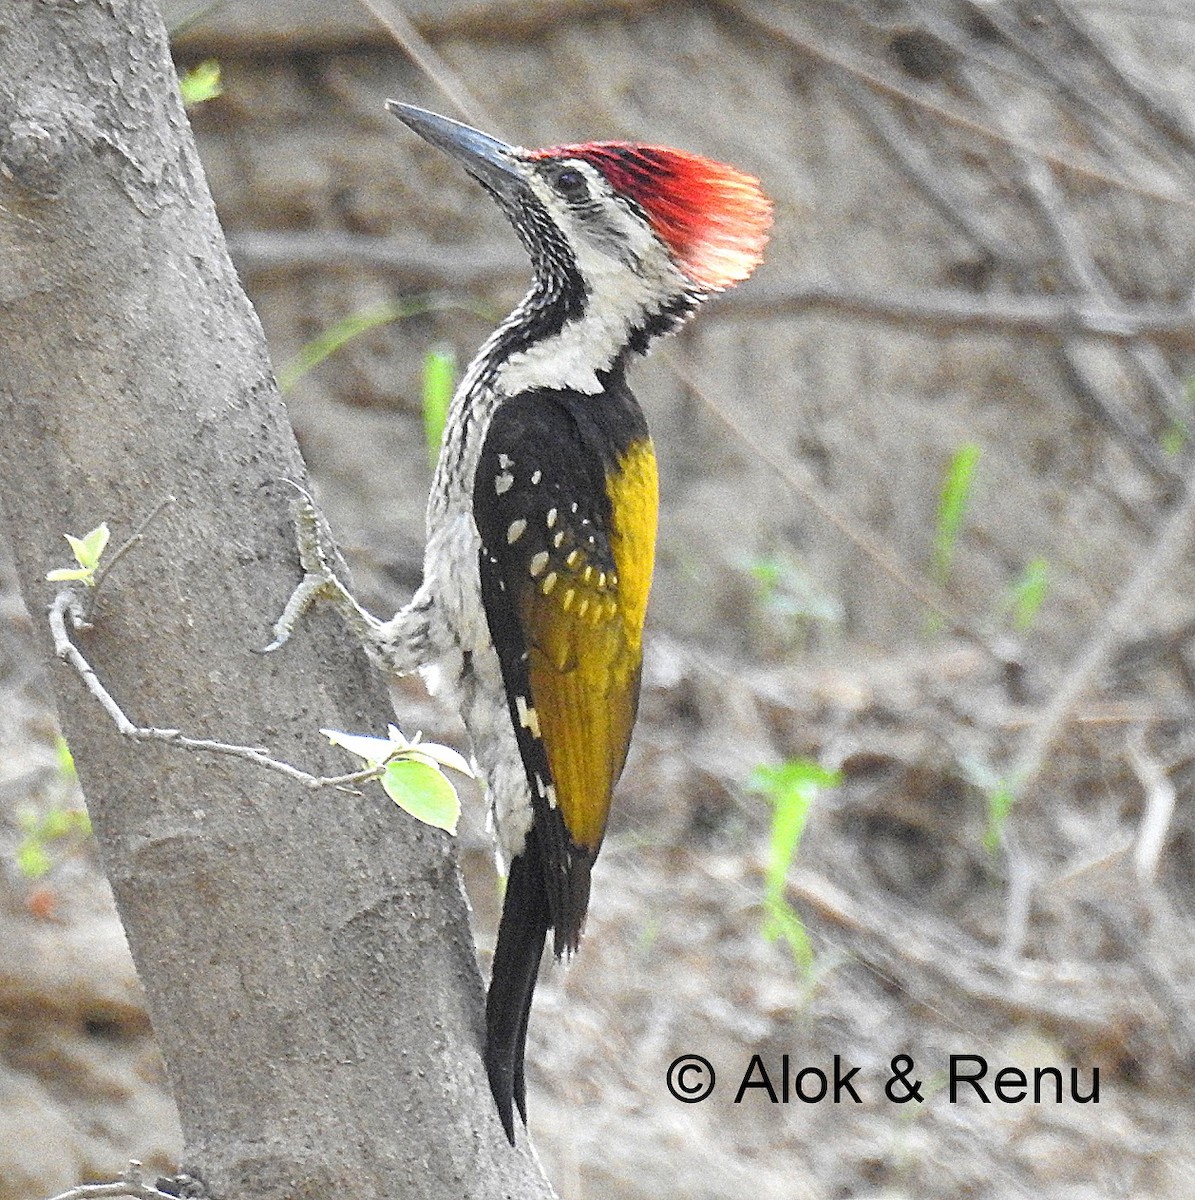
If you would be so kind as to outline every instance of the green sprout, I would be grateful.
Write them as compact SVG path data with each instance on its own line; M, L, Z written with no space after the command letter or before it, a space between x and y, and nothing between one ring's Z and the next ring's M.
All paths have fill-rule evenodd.
M1019 579L1011 586L1005 608L1010 616L1014 629L1024 633L1030 629L1047 595L1049 584L1048 563L1045 558L1037 557L1030 561Z
M96 587L96 575L101 557L109 541L110 532L106 522L103 522L79 539L69 534L64 535L70 546L77 564L75 568L58 568L47 573L46 580L54 582L79 581L89 588Z
M179 84L184 106L191 107L214 98L222 94L221 70L217 60L207 60L188 70L180 79Z
M293 360L279 370L277 376L280 390L284 393L290 391L301 378L352 340L382 325L433 312L462 311L481 317L491 318L491 313L479 307L447 298L424 297L412 300L383 302L349 315L338 322L303 346Z
M813 953L805 927L786 897L787 876L796 855L812 805L822 789L837 787L843 782L841 772L827 769L810 759L796 758L777 766L758 766L748 781L748 789L766 797L773 807L764 901L765 913L764 935L770 940L784 939L800 969L807 972L813 964Z
M990 854L995 854L999 847L1003 837L1003 831L1015 803L1015 791L1007 780L1003 780L987 792L987 825L983 839L984 848Z
M422 409L426 443L430 462L434 466L438 457L449 407L455 390L456 360L455 355L449 347L429 350L425 357L423 368Z
M970 501L975 474L981 455L981 448L972 442L960 447L951 458L943 482L936 517L932 565L935 578L942 584L947 580Z
M475 776L468 762L457 752L448 747L422 741L419 734L409 741L396 726L389 725L387 739L326 729L320 730L331 742L364 760L368 768L376 772L386 793L398 806L421 822L455 835L461 809L459 797L443 770L447 767L471 778Z

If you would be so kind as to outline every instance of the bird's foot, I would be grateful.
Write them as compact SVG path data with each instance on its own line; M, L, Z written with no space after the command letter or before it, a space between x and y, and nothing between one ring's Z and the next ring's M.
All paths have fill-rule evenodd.
M336 557L335 545L328 524L308 492L288 480L299 493L298 505L295 517L295 538L304 575L292 593L273 628L273 639L263 652L268 653L278 649L289 640L299 620L314 603L321 601L331 604L341 615L366 650L383 659L386 639L380 634L384 624L366 611L336 574L332 564Z

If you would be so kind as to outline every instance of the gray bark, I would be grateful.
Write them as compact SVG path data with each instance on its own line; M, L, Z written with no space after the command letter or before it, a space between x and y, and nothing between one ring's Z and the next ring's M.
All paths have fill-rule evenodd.
M106 581L82 649L133 721L257 745L320 774L353 769L318 736L318 726L381 732L390 711L383 691L332 616L309 617L293 644L269 658L254 653L298 575L284 478L303 479L303 466L273 382L259 326L230 265L180 102L160 18L150 0L0 0L0 496L30 613L42 614L54 590L43 575L66 559L62 533L81 533L107 518L116 545L167 496L174 497ZM479 1061L480 982L450 839L407 818L372 788L363 794L313 793L248 764L124 741L66 665L52 670L58 704L179 1106L190 1169L218 1196L484 1197L550 1195L529 1154L511 1152L501 1135Z

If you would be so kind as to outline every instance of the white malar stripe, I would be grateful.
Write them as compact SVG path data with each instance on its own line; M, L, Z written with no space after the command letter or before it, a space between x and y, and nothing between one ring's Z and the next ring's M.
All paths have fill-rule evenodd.
M532 736L538 739L542 737L537 712L534 706L528 704L526 697L519 694L516 698L516 709L521 727L529 730Z

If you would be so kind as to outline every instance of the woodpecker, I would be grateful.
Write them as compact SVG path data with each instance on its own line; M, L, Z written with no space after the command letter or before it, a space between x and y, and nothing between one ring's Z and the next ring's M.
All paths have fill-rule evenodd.
M772 210L757 180L731 167L680 150L621 142L594 142L527 151L420 108L389 100L387 108L414 132L455 159L498 203L531 257L534 280L528 293L483 345L466 372L451 404L428 504L424 580L410 604L385 623L363 612L322 564L318 587L331 583L376 656L396 674L422 670L432 692L461 713L486 790L507 882L487 999L485 1067L505 1133L514 1145L514 1108L526 1124L524 1054L529 1012L548 931L557 959L576 951L589 904L591 869L602 843L614 788L624 766L638 704L644 622L652 576L657 522L657 466L645 419L625 380L628 363L659 336L679 327L707 297L746 279L760 261Z

